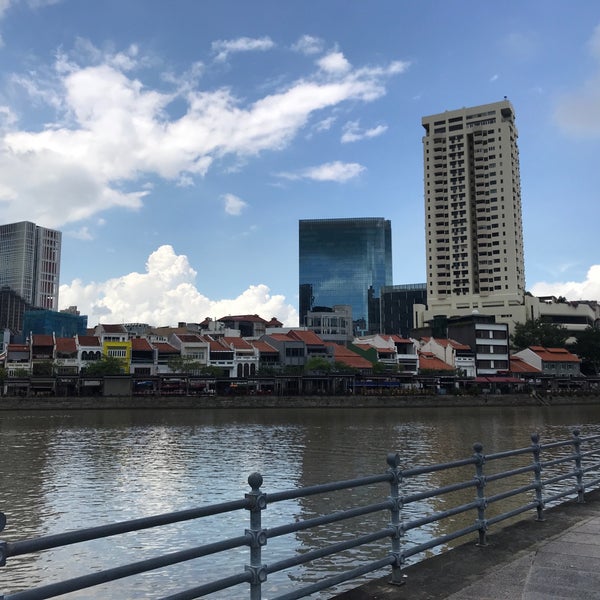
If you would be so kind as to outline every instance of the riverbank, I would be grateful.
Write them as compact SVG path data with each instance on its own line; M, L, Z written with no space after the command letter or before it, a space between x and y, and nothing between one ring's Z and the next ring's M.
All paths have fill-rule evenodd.
M600 395L547 395L543 397L523 394L505 395L434 395L412 396L408 395L301 396L148 396L74 397L0 397L0 410L73 410L118 409L219 409L304 408L437 408L480 407L485 406L496 407L535 406L594 405L600 404Z

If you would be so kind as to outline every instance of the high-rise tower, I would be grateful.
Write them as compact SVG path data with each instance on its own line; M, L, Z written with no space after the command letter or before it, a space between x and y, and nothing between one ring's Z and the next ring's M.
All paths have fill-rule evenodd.
M0 226L0 287L7 286L22 297L30 306L53 310L58 310L58 293L60 272L61 242L62 237L60 232L35 225L30 222L20 222Z
M344 219L330 219L300 220L299 225L299 300L300 326L304 325L307 312L337 305L348 305L352 307L352 316L355 333L380 332L380 311L379 302L381 288L392 284L391 222L382 218L348 218Z
M423 141L427 282L427 308L425 319L442 314L450 316L470 313L476 310L509 321L521 321L524 301L525 283L519 159L514 109L508 99L499 102L423 117L422 124L425 130Z

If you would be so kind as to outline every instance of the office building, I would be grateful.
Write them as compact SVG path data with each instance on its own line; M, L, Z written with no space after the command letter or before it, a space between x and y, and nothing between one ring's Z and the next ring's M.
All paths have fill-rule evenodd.
M308 312L321 312L325 309L340 305L350 305L355 334L376 333L380 328L380 307L379 302L381 288L392 284L391 222L382 218L348 218L335 219L300 220L299 225L299 299L300 325L305 326Z
M507 99L495 103L449 111L422 118L425 131L423 141L427 284L427 309L423 315L424 322L438 315L456 316L469 314L475 310L496 316L498 320L512 323L525 321L524 295L525 290L524 253L519 162L514 108Z
M381 332L385 334L400 334L405 337L409 337L416 324L415 315L415 305L427 305L427 285L424 283L410 284L387 286L381 289Z
M58 310L58 298L61 250L61 232L38 226L30 222L19 222L0 226L0 287L7 286L22 297L25 302L33 307L52 310Z

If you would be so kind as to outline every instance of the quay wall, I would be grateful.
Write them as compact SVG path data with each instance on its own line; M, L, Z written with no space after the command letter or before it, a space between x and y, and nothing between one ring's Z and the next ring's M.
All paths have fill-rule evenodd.
M0 397L0 410L26 410L129 409L221 409L324 408L414 408L475 407L582 405L593 405L600 404L600 395L548 395L543 397L522 394L459 396L447 395L412 396L358 395L346 396L157 396L57 397L53 396L39 397Z

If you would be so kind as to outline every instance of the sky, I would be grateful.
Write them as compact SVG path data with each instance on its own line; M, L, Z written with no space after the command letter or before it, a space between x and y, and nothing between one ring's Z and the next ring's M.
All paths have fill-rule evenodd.
M254 314L298 325L298 220L321 218L384 217L392 222L394 285L426 282L421 117L508 98L515 108L520 156L527 289L535 295L565 296L568 300L600 299L599 201L600 131L600 3L595 0L507 0L500 5L478 1L340 0L221 0L214 2L191 0L0 0L0 224L26 220L63 231L59 308L76 305L89 323L142 322L160 326L240 314Z

